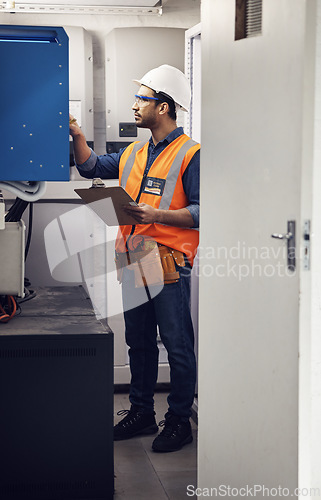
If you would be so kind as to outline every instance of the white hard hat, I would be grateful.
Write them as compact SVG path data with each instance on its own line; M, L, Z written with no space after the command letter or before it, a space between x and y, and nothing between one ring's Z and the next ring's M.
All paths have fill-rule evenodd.
M186 76L178 69L172 66L165 64L153 69L148 72L139 80L132 80L136 83L150 88L156 92L161 92L172 98L175 103L184 111L188 111L191 97L191 91L189 82Z

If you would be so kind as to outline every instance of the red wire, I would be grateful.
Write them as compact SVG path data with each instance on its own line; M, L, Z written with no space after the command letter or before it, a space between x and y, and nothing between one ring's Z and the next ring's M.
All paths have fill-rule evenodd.
M15 314L17 310L16 302L15 301L13 297L14 296L8 296L8 307L10 314L7 314L2 306L3 305L0 305L0 309L3 314L4 315L0 316L0 322L3 323L7 323ZM10 301L11 303L11 308L10 305Z
M11 301L13 308L12 306L12 311L10 317L10 319L14 316L17 310L17 307L16 302L13 297L14 296L8 296L8 306L9 304L9 300Z

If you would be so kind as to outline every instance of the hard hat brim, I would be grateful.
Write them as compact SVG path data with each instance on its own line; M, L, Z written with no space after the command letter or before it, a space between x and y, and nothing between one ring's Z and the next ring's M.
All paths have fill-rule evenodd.
M147 87L156 92L160 92L164 93L160 90L158 90L154 88L150 87L144 83L139 80L134 79L133 82L140 86L142 85ZM178 109L179 109L185 112L188 112L188 110L184 107L180 105L174 101ZM169 97L174 100L171 96L167 96ZM167 95L166 93L165 95Z

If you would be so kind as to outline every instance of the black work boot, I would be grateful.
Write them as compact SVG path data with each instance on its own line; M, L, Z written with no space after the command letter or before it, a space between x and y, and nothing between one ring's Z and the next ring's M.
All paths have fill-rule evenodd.
M165 427L162 431L155 439L152 444L152 449L157 452L169 452L176 451L180 449L185 445L192 442L193 439L190 422L181 419L181 417L168 413L165 414L165 420L160 422L159 425Z
M120 410L116 415L126 415L118 424L114 426L114 439L115 441L128 439L138 435L150 434L154 434L158 431L158 427L156 423L155 416L155 411L151 414L145 414L142 409L135 409L132 406L130 410Z

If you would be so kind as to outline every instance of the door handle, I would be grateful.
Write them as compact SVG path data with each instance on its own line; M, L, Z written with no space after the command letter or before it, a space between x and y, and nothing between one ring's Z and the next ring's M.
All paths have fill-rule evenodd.
M296 222L292 220L287 222L287 233L274 233L270 236L273 238L287 241L287 266L289 270L294 272L296 268L296 251L295 232Z
M293 234L290 232L284 234L280 233L274 233L270 236L273 238L280 239L284 239L288 240L292 238L293 238Z

